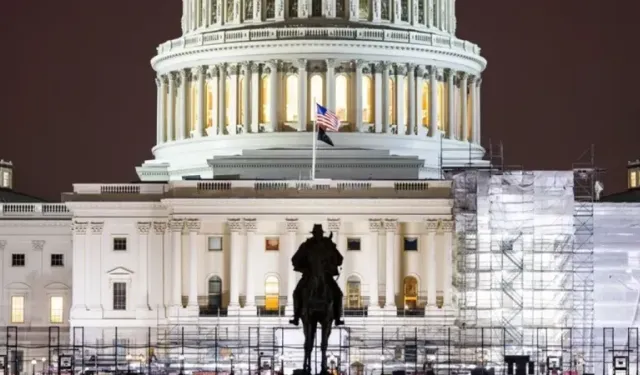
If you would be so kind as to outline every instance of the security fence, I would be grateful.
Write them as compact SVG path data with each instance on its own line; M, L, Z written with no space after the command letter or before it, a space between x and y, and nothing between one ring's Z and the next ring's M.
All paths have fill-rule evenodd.
M288 326L246 326L228 323L223 325L187 325L146 328L92 328L74 327L68 330L57 327L32 328L11 326L0 328L0 365L5 373L42 374L116 372L159 374L210 373L233 374L276 373L283 369L286 375L302 365L304 336L301 329ZM330 365L345 374L378 375L399 371L407 373L434 373L440 375L469 374L476 366L490 369L497 374L543 374L564 375L587 374L618 375L637 374L640 367L638 328L593 328L588 346L573 337L584 337L584 329L577 335L574 328L522 328L523 345L514 346L503 328L416 327L383 325L342 327L335 329L330 340L328 354ZM317 341L311 362L317 365L320 355Z

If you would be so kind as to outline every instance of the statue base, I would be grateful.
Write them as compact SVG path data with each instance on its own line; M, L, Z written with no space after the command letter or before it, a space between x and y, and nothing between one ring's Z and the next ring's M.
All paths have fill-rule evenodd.
M292 374L295 375L309 375L311 374L307 371L303 369L295 369Z

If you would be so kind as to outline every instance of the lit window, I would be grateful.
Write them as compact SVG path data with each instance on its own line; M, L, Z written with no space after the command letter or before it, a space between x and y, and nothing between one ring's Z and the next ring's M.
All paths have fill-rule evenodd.
M418 286L417 279L411 276L407 276L404 280L404 305L409 308L417 308L417 296Z
M207 114L206 112L207 120L206 127L215 127L217 123L217 85L217 77L212 77L207 83Z
M371 77L367 76L363 76L362 87L362 123L374 123L373 104L373 93L372 81Z
M237 101L239 109L240 124L244 124L245 122L245 104L243 99L244 87L244 78L245 77L241 76L238 81L237 97Z
M265 239L265 250L268 251L279 251L279 238L277 237L268 237L266 238Z
M113 310L126 310L126 283L122 282L114 282L113 285Z
M396 93L395 82L393 78L389 78L388 83L388 120L389 124L395 124L395 119Z
M56 297L51 297L50 302L50 323L63 323L63 297L55 296Z
M347 281L347 308L352 308L352 309L361 307L361 284L360 279L356 276L350 276Z
M636 188L638 185L638 172L636 171L632 171L631 173L630 171L629 182L629 187L632 188Z
M270 80L268 75L264 75L261 80L261 91L260 95L261 95L260 99L261 105L260 122L264 124L270 122Z
M25 317L25 313L24 296L12 296L11 303L11 323L24 323Z
M343 75L339 75L336 79L336 86L335 90L336 104L335 112L340 121L347 121L348 117L348 82L347 77Z
M285 89L286 95L286 121L298 121L298 75L289 75L286 80L286 85Z
M323 103L323 80L322 76L318 75L314 75L311 79L310 86L310 116L311 120L315 120L316 112L316 103L322 105Z
M2 187L10 187L10 176L9 172L5 171L4 171L2 175L2 185L0 185Z
M265 282L265 310L278 310L279 306L279 281L277 277L273 276L268 276Z
M421 122L423 126L428 127L429 125L429 84L425 81L422 86L421 105L421 114L422 118Z
M408 123L409 109L409 90L408 77L404 75L403 82L404 82L403 89L403 101L402 105L403 109L403 125L407 125Z

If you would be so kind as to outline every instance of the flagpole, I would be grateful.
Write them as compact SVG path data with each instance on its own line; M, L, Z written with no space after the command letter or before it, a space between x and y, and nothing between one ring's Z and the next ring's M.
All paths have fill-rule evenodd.
M316 168L316 160L317 154L316 156L317 142L316 128L317 120L317 105L315 97L314 96L313 104L314 102L314 107L312 110L316 112L316 114L314 117L313 123L313 127L312 154L312 159L311 176L311 180L314 181L315 180Z

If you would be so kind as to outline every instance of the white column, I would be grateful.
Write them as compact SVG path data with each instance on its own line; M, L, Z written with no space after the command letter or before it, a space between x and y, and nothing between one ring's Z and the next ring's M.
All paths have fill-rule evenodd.
M429 117L430 133L431 137L437 138L439 134L439 130L437 125L438 109L437 101L438 89L437 85L438 69L434 66L430 66L430 83L429 87L430 91L429 102L429 107L430 113Z
M475 88L476 93L475 100L476 105L475 106L476 111L475 112L474 136L474 143L481 144L481 88L482 78L477 78Z
M139 287L138 290L137 310L150 310L149 299L149 232L151 228L151 222L137 222L138 244L138 272L137 279Z
M254 268L258 253L259 247L256 234L257 227L257 223L256 219L252 218L243 220L244 228L246 231L246 291L245 295L246 299L245 306L246 309L253 309L254 314L258 312L255 309L255 272Z
M426 220L426 237L427 241L426 245L427 259L426 258L427 268L426 282L427 284L427 307L436 308L436 303L437 291L436 287L437 279L437 257L436 240L437 220Z
M227 74L226 67L223 63L218 66L218 93L217 97L218 101L217 111L218 117L218 128L217 135L224 135L226 126L226 106L227 104L225 99L226 89L226 82ZM219 18L221 17L219 14Z
M356 129L360 129L363 123L362 113L363 101L363 90L362 86L363 76L363 67L368 63L364 63L360 60L355 61L355 81L351 86L354 90L351 96L353 99L350 106L353 112L353 116L352 116Z
M279 86L278 61L272 61L268 66L270 77L269 81L270 89L270 96L269 100L270 108L270 131L276 131L278 128L278 103L280 103L279 96Z
M417 125L416 118L417 109L416 100L416 84L415 80L416 72L416 67L414 64L410 64L408 70L408 98L409 102L408 107L408 125L407 123L408 130L403 134L407 134L412 135L416 134L416 129Z
M348 5L348 18L350 21L357 22L359 19L359 0L349 0ZM367 22L368 19L363 20ZM364 1L369 1L367 0L361 0Z
M322 2L322 16L328 18L334 18L336 13L336 9L335 0L321 0Z
M291 263L291 259L297 250L297 235L299 227L298 219L286 219L286 226L287 232L286 247L287 251L286 256L287 258L285 263L287 271L287 308L293 308L293 294L296 284L296 276Z
M242 68L244 76L243 78L242 97L242 106L244 113L244 118L242 119L243 129L243 133L249 133L251 125L251 113L252 107L250 99L251 69L250 64L244 64Z
M236 24L240 23L240 15L242 7L242 0L233 0L234 4L233 3L232 23Z
M87 308L95 312L102 310L101 293L102 290L101 279L94 276L101 273L102 271L100 267L101 263L100 261L102 253L102 238L104 223L102 222L91 222L90 225L91 235L89 238L87 249L88 250L86 260L88 263L86 266L90 276L86 280L88 288L87 293ZM130 308L128 304L126 308Z
M374 111L375 133L379 134L382 133L383 125L383 117L387 110L383 111L384 100L383 99L384 94L383 89L383 73L385 69L385 65L382 63L376 63L374 67ZM379 0L374 0L374 2L379 4Z
M228 134L233 135L237 134L238 114L239 110L238 99L238 65L233 64L228 67L228 74L230 78L229 96L230 102L228 103L229 119L229 123L227 126L227 130Z
M228 219L228 226L231 233L230 264L230 274L229 292L230 296L229 305L229 309L237 309L239 306L240 278L244 270L243 269L240 262L240 258L242 251L242 247L243 243L242 238L243 222L239 219Z
M184 227L184 222L181 220L170 220L169 225L171 232L173 245L172 254L173 255L172 260L173 291L171 304L177 308L182 308L182 231Z
M258 22L262 21L262 8L261 3L262 5L262 0L251 0L249 1L253 1L253 8L252 6L253 12L253 22Z
M170 252L170 246L168 246L170 240L166 236L167 222L153 222L155 238L155 243L151 242L150 248L153 249L150 258L151 259L157 258L156 265L161 265L160 269L162 273L161 283L155 284L152 281L149 288L150 298L150 303L152 310L156 305L158 308L158 317L167 317L165 307L170 306L170 292L171 278L164 275L171 276L172 263L169 256ZM154 295L158 297L153 298ZM155 292L159 290L161 292Z
M390 105L390 100L393 100L389 95L390 92L389 87L389 72L393 64L385 62L383 65L382 76L382 82L381 93L382 99L381 103L382 121L382 131L388 134L391 132L389 111Z
M405 111L406 107L405 96L405 78L407 74L407 68L406 64L398 64L396 68L396 113L397 135L406 135L406 130L407 124L405 120Z
M207 74L207 78L208 82L206 92L211 91L213 98L217 98L218 94L218 71L217 67L214 65L209 67ZM206 135L214 135L218 134L218 115L219 109L218 107L219 103L217 99L212 104L211 112L206 114L211 117L211 129L206 131ZM215 81L216 85L213 84Z
M182 69L180 72L180 78L181 82L180 87L179 110L178 127L176 137L177 140L181 140L185 138L188 122L188 109L187 105L188 99L188 89L190 77L188 69Z
M395 267L394 264L396 251L397 237L397 230L398 224L396 220L386 219L384 223L386 234L385 261L386 265L385 274L385 285L386 289L385 296L385 308L395 308L395 288L394 271Z
M458 139L462 141L468 141L468 122L467 109L468 101L467 103L468 89L468 76L466 73L462 73L461 77L460 86L460 113L462 134L459 135Z
M417 133L418 137L422 138L426 137L428 133L428 129L423 124L423 91L424 77L425 71L424 66L421 65L416 68L416 92L415 96L416 106L416 113Z
M335 59L326 59L326 66L327 69L326 74L326 81L325 85L326 89L326 95L327 101L326 105L329 110L334 111L336 110L335 105L335 92L336 94L335 85L335 69L336 63ZM323 0L326 1L332 1L330 0Z
M85 257L86 246L84 246L87 227L87 223L73 222L72 227L73 238L72 243L73 250L72 257L73 266L72 279L72 301L73 303L72 310L77 310L81 314L83 309L86 310L85 290L87 289L85 284L86 280L86 263L84 259ZM6 241L0 239L0 258L3 259L4 251L6 245ZM4 291L4 282L2 287ZM0 276L0 280L4 280Z
M458 119L455 115L455 92L454 77L456 73L451 69L449 69L447 77L448 95L448 104L447 108L448 112L449 126L447 137L450 139L454 139L456 138Z
M343 257L347 258L345 253L346 249L344 245L346 243L346 239L341 231L342 224L340 219L328 219L328 232L333 233L333 237L336 244L337 248ZM344 270L344 272L340 272L337 282L341 289L341 290L346 291L346 278L345 273L348 271ZM346 264L346 258L345 262ZM343 266L344 269L344 263Z
M372 21L375 22L380 22L381 20L381 0L373 0L371 1L373 10L372 15Z
M304 59L297 60L298 76L298 131L306 131L307 119L307 106L308 102L307 97L307 86L308 82L307 71L306 67L307 61ZM315 108L311 109L315 111Z
M196 69L198 89L197 87L197 109L198 117L197 121L195 125L195 130L194 137L202 137L205 126L206 120L206 98L207 94L206 89L206 67L202 66L198 66Z
M469 124L470 128L469 142L475 142L475 137L477 117L477 92L476 88L477 84L477 77L473 76L470 80L470 84L471 108L471 119Z
M261 111L260 100L260 82L261 78L260 71L260 67L259 63L253 63L251 66L251 107L251 130L250 128L251 133L259 133L260 115Z
M411 14L410 21L412 25L412 26L416 27L420 25L419 21L418 8L418 3L424 0L411 0Z
M189 288L188 307L193 308L198 308L198 287L197 289L198 281L198 249L197 245L198 241L198 231L200 230L201 222L197 219L190 219L185 222L189 235Z
M443 298L444 302L443 305L449 307L452 305L453 272L454 267L453 260L453 249L454 227L454 222L451 220L445 220L442 227L443 233L443 246L444 256L443 275L444 280L443 285Z
M221 26L223 23L223 0L214 0L214 3L216 7L216 18L215 23L217 27Z
M164 127L164 93L166 89L163 76L158 75L155 80L157 88L157 101L156 108L157 112L156 129L156 144L158 145L164 142L164 133L163 135Z
M171 141L175 140L174 134L175 124L175 89L176 78L174 73L170 73L167 75L168 81L167 106L166 117L167 115L167 141Z
M430 28L434 26L433 9L435 0L427 0L427 6L425 10L426 14L427 26L428 27Z
M379 237L380 233L383 228L382 221L379 219L369 219L369 226L370 231L369 238L369 250L372 254L369 256L370 266L370 271L368 275L370 279L368 280L369 288L369 309L378 309L379 307L379 261L378 257Z
M275 0L275 10L276 8L275 17L275 21L284 21L284 14L285 4L286 4L285 0Z

